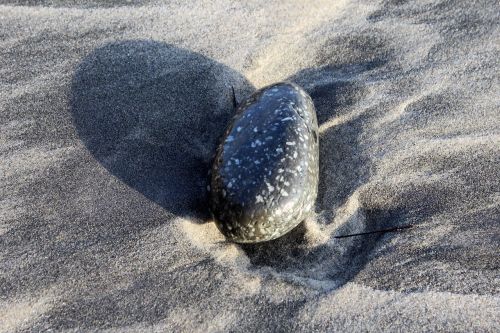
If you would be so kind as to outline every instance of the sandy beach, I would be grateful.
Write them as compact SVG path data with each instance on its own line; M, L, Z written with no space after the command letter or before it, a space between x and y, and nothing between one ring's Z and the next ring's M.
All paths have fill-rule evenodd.
M0 332L323 332L500 332L500 6L497 1L347 1L152 1L14 0L0 2ZM212 221L207 206L207 175L217 143L233 113L232 87L239 102L259 88L280 81L296 82L310 94L316 107L319 125L320 165L319 188L314 214L286 236L267 243L238 245L225 240ZM397 232L344 238L334 236L409 225L414 227Z

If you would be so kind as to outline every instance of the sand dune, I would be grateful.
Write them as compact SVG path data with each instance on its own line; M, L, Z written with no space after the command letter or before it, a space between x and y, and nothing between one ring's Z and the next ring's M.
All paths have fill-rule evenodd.
M500 110L499 89L500 7L496 1L384 1L246 2L202 1L158 3L154 1L18 1L1 1L0 16L0 331L198 331L406 331L495 332L500 328ZM233 112L231 86L239 101L260 87L283 80L296 82L309 92L316 105L320 127L320 185L314 215L285 237L258 245L238 245L226 242L210 219L206 202L207 173L217 142ZM338 239L334 236L410 224L415 227L401 232Z

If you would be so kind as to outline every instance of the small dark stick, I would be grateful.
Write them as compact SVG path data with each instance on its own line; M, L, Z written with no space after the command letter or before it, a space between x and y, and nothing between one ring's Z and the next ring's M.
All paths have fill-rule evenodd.
M408 225L397 227L372 231L359 233L344 235L336 236L333 238L345 238L349 237L365 235L379 233L392 232L401 230L406 229L412 228L414 226L410 224L411 225Z
M232 92L232 100L234 109L236 109L238 105L235 94L235 91L233 86L231 86Z

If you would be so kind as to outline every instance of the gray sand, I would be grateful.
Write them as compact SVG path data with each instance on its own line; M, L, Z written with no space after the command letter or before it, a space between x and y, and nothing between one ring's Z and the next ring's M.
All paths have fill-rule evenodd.
M154 1L51 1L0 1L0 17L0 331L152 331L416 331L491 332L500 331L500 222L500 6L497 1L316 1L298 5L299 1L174 1L156 6ZM226 242L208 216L206 201L206 175L216 144L232 112L231 85L240 100L259 87L286 79L302 85L315 101L320 127L320 183L315 215L285 237L269 243L242 246ZM413 224L414 228L396 233L337 239L335 235Z

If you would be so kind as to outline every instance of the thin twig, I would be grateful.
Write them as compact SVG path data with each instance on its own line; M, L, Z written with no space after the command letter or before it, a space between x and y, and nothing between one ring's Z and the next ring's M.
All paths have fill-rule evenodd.
M232 92L232 100L234 109L236 109L238 105L238 103L236 99L235 91L233 86L231 86Z
M378 233L393 232L405 229L408 229L413 227L414 226L410 224L408 225L402 226L385 229L378 230L366 232L352 234L336 236L333 238L345 238L349 237L365 235Z

